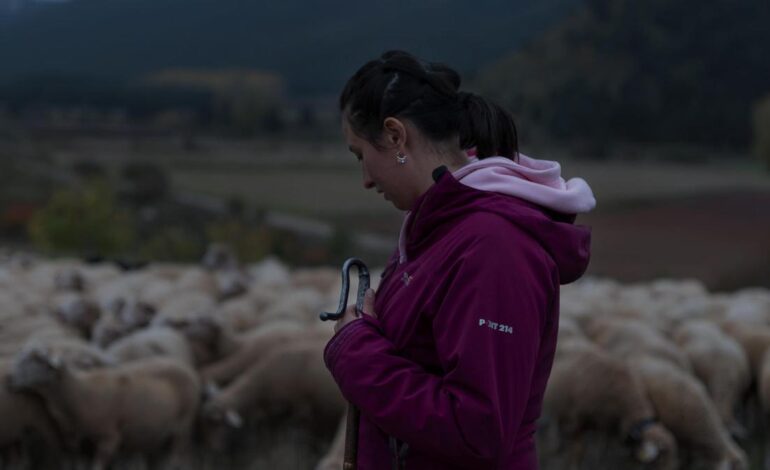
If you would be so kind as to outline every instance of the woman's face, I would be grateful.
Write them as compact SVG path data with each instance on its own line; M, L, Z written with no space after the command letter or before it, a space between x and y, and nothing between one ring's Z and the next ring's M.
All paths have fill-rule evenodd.
M401 210L410 210L414 200L414 196L409 189L409 183L410 177L407 165L399 164L396 157L399 148L387 146L382 149L377 148L365 139L355 134L344 117L342 125L346 141L350 150L357 158L361 165L364 189L373 189L380 193L397 208Z

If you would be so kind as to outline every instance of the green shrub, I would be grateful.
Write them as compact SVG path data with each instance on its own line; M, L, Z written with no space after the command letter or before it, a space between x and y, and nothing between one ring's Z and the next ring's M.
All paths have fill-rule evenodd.
M208 241L227 244L235 250L239 260L245 263L250 263L258 261L271 253L273 246L273 238L267 228L260 226L249 226L237 220L227 220L209 224L206 229Z
M157 261L196 262L202 257L204 249L204 242L187 229L180 227L171 226L161 228L157 230L141 245L140 254L143 259Z
M56 191L45 206L32 217L28 227L30 238L37 248L44 251L83 255L90 254L109 256L125 254L133 245L135 238L135 227L132 215L117 206L115 195L105 183L94 181L83 187Z

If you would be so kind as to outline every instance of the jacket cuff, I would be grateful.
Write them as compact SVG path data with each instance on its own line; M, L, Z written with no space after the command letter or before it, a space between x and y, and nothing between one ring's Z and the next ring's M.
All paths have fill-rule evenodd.
M360 318L354 320L350 322L337 332L327 344L324 351L324 360L327 367L331 372L338 358L343 351L346 345L360 333L362 329L366 329L371 328L370 324L365 320L366 314Z

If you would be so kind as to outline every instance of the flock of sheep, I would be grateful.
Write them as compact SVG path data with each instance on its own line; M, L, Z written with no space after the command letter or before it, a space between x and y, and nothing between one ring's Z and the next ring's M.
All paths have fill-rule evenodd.
M0 265L0 468L130 468L206 468L341 468L345 402L323 363L322 350L333 332L333 323L318 321L318 312L337 309L341 282L339 271L333 268L289 269L274 259L243 267L226 247L214 245L198 266L155 263L129 272L108 264L87 264L74 260L41 260L25 255L5 255ZM711 294L695 281L665 281L625 286L607 280L588 279L563 288L558 348L546 396L538 439L543 468L586 466L596 433L626 449L615 468L691 468L699 462L717 470L748 469L748 458L737 442L755 432L770 404L770 290L750 289L730 294ZM239 446L253 452L274 452L282 444L285 453L271 461L211 460L213 455L232 455ZM275 429L300 429L302 433L279 435ZM288 457L300 448L306 458ZM555 454L567 460L556 465ZM378 272L371 277L376 289Z
M541 433L542 452L547 455L549 449L561 451L573 469L585 460L586 449L596 443L585 441L591 430L625 444L627 451L623 468L633 467L633 461L645 469L703 468L733 470L749 469L752 463L740 443L747 444L765 432L770 410L770 289L750 288L727 294L709 294L700 282L662 280L640 285L623 285L607 280L587 279L563 288L556 358L545 397ZM768 453L767 442L761 442L760 449ZM769 460L761 464L768 469Z

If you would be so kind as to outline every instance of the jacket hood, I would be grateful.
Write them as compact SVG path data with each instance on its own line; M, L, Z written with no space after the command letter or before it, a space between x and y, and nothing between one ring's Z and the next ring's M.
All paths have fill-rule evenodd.
M501 157L492 157L479 161L473 161L452 174L442 167L433 172L436 183L417 200L412 210L406 214L399 239L399 261L403 262L414 257L450 227L448 223L473 212L484 211L496 214L510 221L538 242L553 260L559 271L561 284L566 284L577 280L587 269L590 258L590 228L574 224L576 214L590 210L596 204L590 189L584 180L564 182L552 166L539 169L530 165L524 165L527 170L511 166L512 161Z

